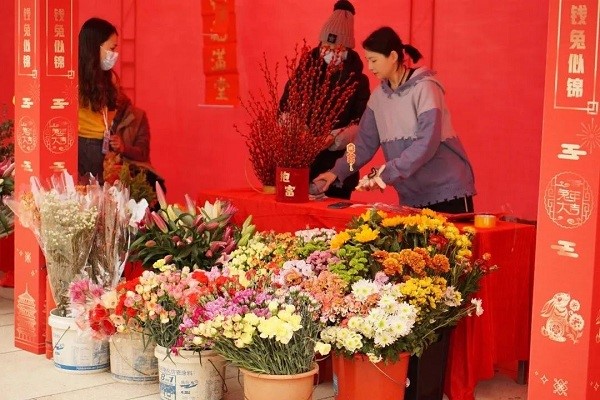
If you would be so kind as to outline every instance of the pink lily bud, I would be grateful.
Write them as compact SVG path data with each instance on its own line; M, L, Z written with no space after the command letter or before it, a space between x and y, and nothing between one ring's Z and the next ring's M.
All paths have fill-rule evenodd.
M210 231L211 231L219 227L219 223L215 222L211 222L207 224L206 225L206 229Z
M165 222L157 213L153 211L150 215L151 215L153 221L156 225L163 233L167 233L168 231L168 227Z
M205 254L206 257L211 258L213 255L213 253L210 249L206 251Z
M148 240L145 244L146 247L154 247L156 245L156 241L152 240Z
M231 226L227 225L223 234L223 239L224 241L228 241L231 237L232 231L233 231L231 227Z
M157 181L155 185L157 199L161 208L162 209L166 209L167 205L166 198L161 186L158 181Z
M164 260L166 264L170 264L173 260L173 255L168 255L164 257Z
M194 215L196 212L196 204L188 194L185 194L185 198L188 211L189 214Z
M216 252L219 249L225 246L227 243L223 241L214 241L210 243L210 249L212 252Z
M194 220L193 226L198 227L204 220L202 215L197 215Z
M233 240L231 240L226 246L223 251L225 254L229 254L230 253L234 250L236 246L236 242Z
M182 240L181 239L179 236L175 235L170 239L175 243L176 243Z
M177 247L180 248L185 246L185 242L181 241L178 241L176 244Z
M191 244L193 242L193 238L192 237L188 237L184 240L188 243L186 244Z
M206 229L206 224L207 223L203 222L196 228L196 230L199 234L203 233Z

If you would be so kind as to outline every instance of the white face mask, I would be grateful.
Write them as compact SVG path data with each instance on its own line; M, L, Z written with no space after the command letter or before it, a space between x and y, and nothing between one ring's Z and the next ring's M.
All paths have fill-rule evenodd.
M113 68L118 58L119 53L110 50L106 50L106 54L105 58L101 60L101 66L102 70L107 71Z
M333 61L334 61L334 65L340 63L347 58L348 51L346 50L341 52L337 52L333 50L326 50L323 54L323 58L325 62L325 63L329 64Z

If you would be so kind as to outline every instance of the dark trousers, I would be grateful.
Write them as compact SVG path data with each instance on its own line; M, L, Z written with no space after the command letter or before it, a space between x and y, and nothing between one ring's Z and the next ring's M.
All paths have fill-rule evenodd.
M104 180L103 175L103 169L104 155L102 152L102 147L103 139L91 139L80 137L78 139L78 166L79 182L89 182L89 174L93 175L102 184Z
M427 208L437 212L439 212L451 214L470 213L474 212L473 201L472 196L466 196L458 198L438 203L422 207L420 208Z

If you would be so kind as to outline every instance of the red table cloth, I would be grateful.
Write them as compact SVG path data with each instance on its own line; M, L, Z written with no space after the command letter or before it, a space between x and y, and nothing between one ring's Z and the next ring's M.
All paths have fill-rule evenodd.
M466 318L452 331L446 372L445 391L450 400L474 400L474 389L479 380L493 378L496 365L510 365L513 372L517 370L517 362L529 360L530 318L535 247L535 227L531 225L499 221L494 228L478 229L474 242L474 256L480 256L486 252L491 254L492 260L499 268L482 279L480 290L476 297L483 298L483 316ZM258 230L273 230L279 232L293 231L309 228L328 228L343 229L351 218L364 212L368 205L339 209L327 208L331 204L339 202L339 199L327 199L302 203L275 202L275 196L248 189L233 190L207 190L199 193L198 198L202 205L206 200L212 202L216 199L230 200L238 210L234 218L235 222L241 224L249 214ZM458 226L471 225L457 222Z

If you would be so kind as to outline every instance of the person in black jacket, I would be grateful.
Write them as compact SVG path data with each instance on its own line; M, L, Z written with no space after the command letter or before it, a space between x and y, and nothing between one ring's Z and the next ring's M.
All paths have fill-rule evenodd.
M352 4L347 0L338 0L334 6L333 12L320 31L319 40L319 46L311 50L310 56L314 58L323 57L324 61L323 68L332 62L342 64L342 68L333 79L339 82L350 80L357 82L356 88L345 108L337 118L337 123L331 133L332 137L330 146L319 153L310 168L310 180L333 167L338 158L344 156L346 144L352 141L357 129L357 125L366 107L370 94L368 77L363 73L363 64L357 52L353 50L355 45L354 30L354 20L355 10ZM341 187L332 186L324 193L329 197L349 199L359 180L359 173L358 171L345 180ZM284 111L288 97L288 81L280 102L280 109Z

